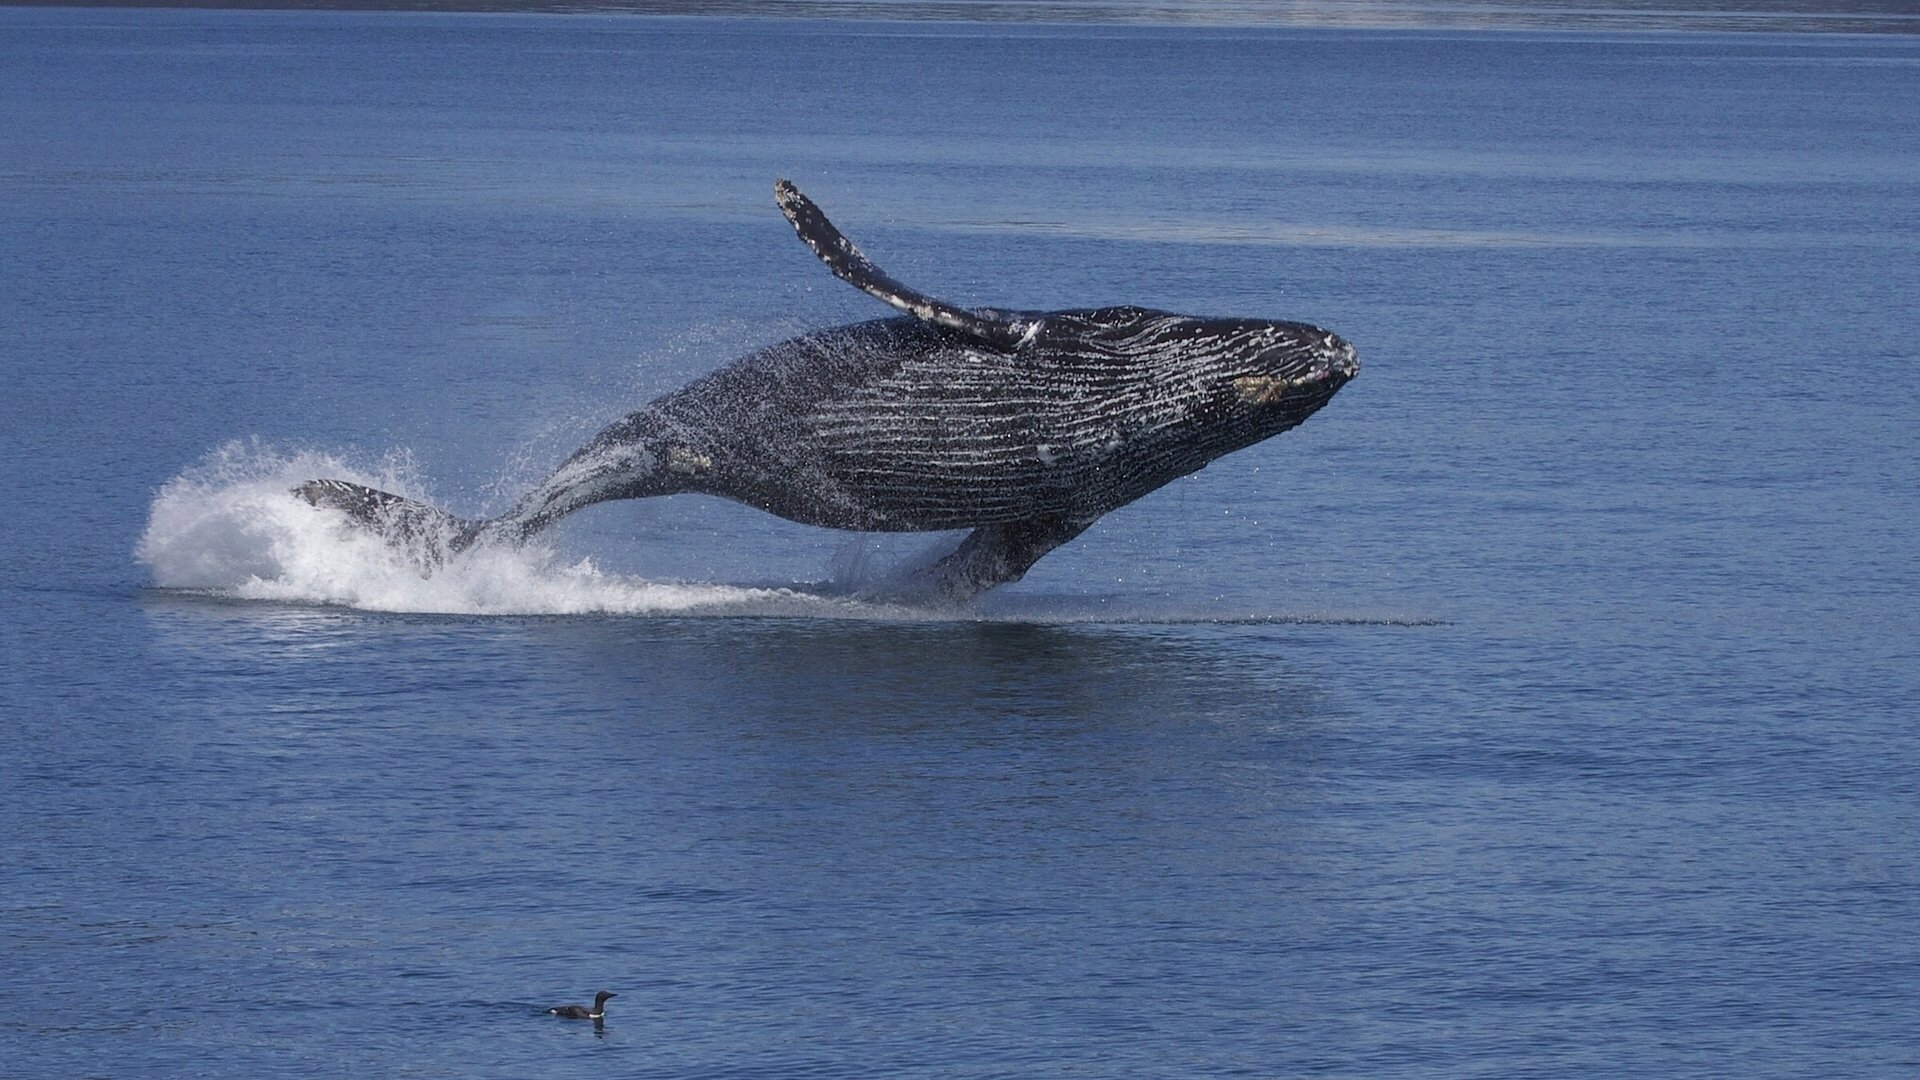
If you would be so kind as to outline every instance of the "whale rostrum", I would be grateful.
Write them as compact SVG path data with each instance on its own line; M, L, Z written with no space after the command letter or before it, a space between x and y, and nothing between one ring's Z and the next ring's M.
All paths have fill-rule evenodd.
M693 492L725 497L803 524L850 530L900 532L972 529L955 550L886 590L958 601L1021 577L1035 562L1101 516L1221 457L1298 425L1327 402L1359 370L1352 346L1334 333L1300 322L1191 316L1131 306L1041 312L962 308L900 284L869 261L797 187L781 179L775 199L797 233L834 274L905 314L815 331L758 350L638 409L603 429L501 517L471 522L396 495L339 480L313 480L294 489L307 503L337 511L415 554L426 572L478 544L520 544L570 513L603 501Z

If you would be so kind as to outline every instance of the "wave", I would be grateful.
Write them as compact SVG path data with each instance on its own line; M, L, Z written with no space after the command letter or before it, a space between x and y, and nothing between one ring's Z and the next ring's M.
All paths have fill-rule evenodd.
M364 466L321 451L284 451L254 440L230 442L164 485L156 495L135 553L163 594L178 597L333 606L378 612L513 616L586 615L725 617L786 617L875 621L970 621L1072 624L1278 623L1428 625L1436 621L1420 615L1307 607L1293 610L1225 602L1196 603L1169 598L1094 596L995 595L976 605L952 608L881 602L845 595L899 571L884 565L857 539L833 559L827 582L759 585L655 581L598 568L590 558L571 559L538 541L517 549L478 548L425 577L414 561L334 511L317 509L291 494L295 485L321 476L349 480L426 502L434 501L415 464L402 452Z

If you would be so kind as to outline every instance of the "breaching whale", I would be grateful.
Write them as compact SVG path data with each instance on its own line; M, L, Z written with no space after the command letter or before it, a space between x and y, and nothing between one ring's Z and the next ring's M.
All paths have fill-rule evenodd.
M1045 312L962 308L915 291L876 268L791 182L779 180L775 199L801 238L834 274L905 314L810 332L750 354L650 403L605 428L499 518L470 522L395 495L339 480L311 480L293 491L312 505L345 512L353 521L419 553L426 571L480 543L520 544L569 513L600 502L682 493L719 495L804 524L851 530L901 532L971 529L955 550L893 585L895 593L961 600L1021 577L1037 560L1110 512L1227 454L1294 427L1320 408L1359 370L1352 345L1331 332L1299 322L1189 316L1131 306Z

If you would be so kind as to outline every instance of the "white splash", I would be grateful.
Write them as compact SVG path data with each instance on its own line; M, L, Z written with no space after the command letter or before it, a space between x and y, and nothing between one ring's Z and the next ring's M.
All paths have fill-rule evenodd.
M290 492L296 484L322 476L343 479L432 503L408 458L399 454L366 469L324 453L280 451L256 442L233 442L166 484L157 494L135 553L161 588L202 591L237 598L334 605L378 611L468 614L853 614L841 609L871 607L786 589L657 582L601 571L588 558L569 563L550 547L534 543L518 549L475 549L429 576L378 537L352 525L342 512L311 507Z

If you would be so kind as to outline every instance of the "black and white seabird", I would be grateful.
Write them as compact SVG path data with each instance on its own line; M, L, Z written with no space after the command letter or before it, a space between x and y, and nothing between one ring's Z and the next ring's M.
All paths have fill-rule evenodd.
M550 1015L564 1018L600 1021L604 1018L606 1000L617 996L614 992L600 991L595 995L594 1004L590 1007L574 1004L556 1006L547 1010Z

